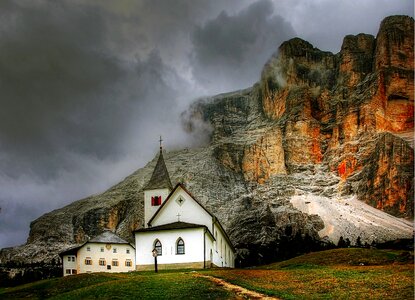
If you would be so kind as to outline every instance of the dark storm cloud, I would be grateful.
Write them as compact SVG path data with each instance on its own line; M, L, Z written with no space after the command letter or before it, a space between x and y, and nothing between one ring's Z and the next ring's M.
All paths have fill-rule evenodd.
M110 144L103 148L104 139L113 135L117 126L110 125L103 120L111 117L112 113L119 113L117 106L112 112L110 100L102 97L109 92L107 86L113 82L117 82L124 75L116 59L103 52L102 19L92 10L86 9L82 11L54 2L46 2L45 6L11 6L10 11L2 9L3 29L0 34L0 80L2 95L0 99L0 131L0 151L23 157L36 157L35 163L41 163L35 172L43 172L42 165L60 151L74 149L80 152L88 152L92 148L97 149L97 155L103 155L115 151ZM96 135L87 143L83 143L92 133ZM16 172L15 168L5 167L6 172Z
M0 247L18 241L22 242L22 235L16 236L16 232L27 231L29 222L43 213L86 195L102 191L146 161L154 154L152 144L156 145L157 136L167 128L174 129L174 120L179 94L178 89L184 89L183 79L176 74L175 70L166 65L156 49L127 60L112 51L108 41L111 37L109 15L99 7L67 2L45 1L22 2L3 1L0 13L0 108Z
M71 6L54 2L44 2L44 5L16 6L10 5L8 10L3 8L2 15L6 30L0 32L0 80L2 95L0 102L0 149L3 153L11 155L14 159L1 159L0 164L6 175L17 176L25 169L32 169L37 174L52 175L57 166L65 164L65 153L69 151L93 156L102 159L123 154L123 141L133 119L145 118L150 111L154 113L153 122L159 121L162 113L155 114L156 109L175 100L175 92L165 81L163 77L167 72L174 73L164 65L157 51L153 51L149 56L142 60L137 60L127 65L110 53L105 44L105 35L106 25L102 15L95 8Z
M224 10L215 18L195 30L192 36L193 48L193 74L201 83L218 92L247 87L257 81L263 65L272 54L284 40L294 37L294 31L289 23L280 16L273 14L273 4L268 0L262 0L252 4L238 13L231 16Z

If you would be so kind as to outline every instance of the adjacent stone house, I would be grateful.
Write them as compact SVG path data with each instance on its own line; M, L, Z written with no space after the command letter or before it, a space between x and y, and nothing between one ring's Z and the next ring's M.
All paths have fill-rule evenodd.
M135 264L135 251L134 246L129 243L110 231L104 231L103 233L79 246L72 248L60 253L63 263L63 275L65 276L82 273L103 272L126 272L134 270Z

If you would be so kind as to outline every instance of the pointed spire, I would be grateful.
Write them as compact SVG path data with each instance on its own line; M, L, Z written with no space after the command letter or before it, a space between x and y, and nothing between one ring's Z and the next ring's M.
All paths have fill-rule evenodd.
M164 161L162 150L162 139L160 135L160 151L158 159L150 180L145 187L146 190L153 189L167 188L171 190L172 190L172 186L167 168Z

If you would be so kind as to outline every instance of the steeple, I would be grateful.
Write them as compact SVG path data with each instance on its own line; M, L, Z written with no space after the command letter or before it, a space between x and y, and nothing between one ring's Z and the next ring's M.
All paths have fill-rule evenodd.
M144 189L144 227L147 227L148 222L153 215L167 198L170 192L173 188L170 179L168 171L164 161L162 150L162 140L160 135L160 151L159 156L151 177Z
M152 174L151 178L147 184L144 188L146 190L159 189L168 188L170 191L173 188L171 182L167 168L164 161L162 150L162 140L160 135L160 151L157 163Z

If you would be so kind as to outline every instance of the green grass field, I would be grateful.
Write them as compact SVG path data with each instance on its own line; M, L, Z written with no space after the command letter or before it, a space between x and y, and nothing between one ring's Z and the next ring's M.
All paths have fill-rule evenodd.
M248 269L228 269L198 270L197 272L221 278L227 281L264 294L284 299L414 299L414 271L413 256L403 251L373 250L365 249L338 249L308 254L286 261L258 268ZM242 299L241 297L212 282L208 279L195 276L195 272L191 270L180 270L176 271L164 271L157 274L150 272L141 272L110 274L101 273L80 275L44 280L12 288L0 289L0 299L110 299Z

